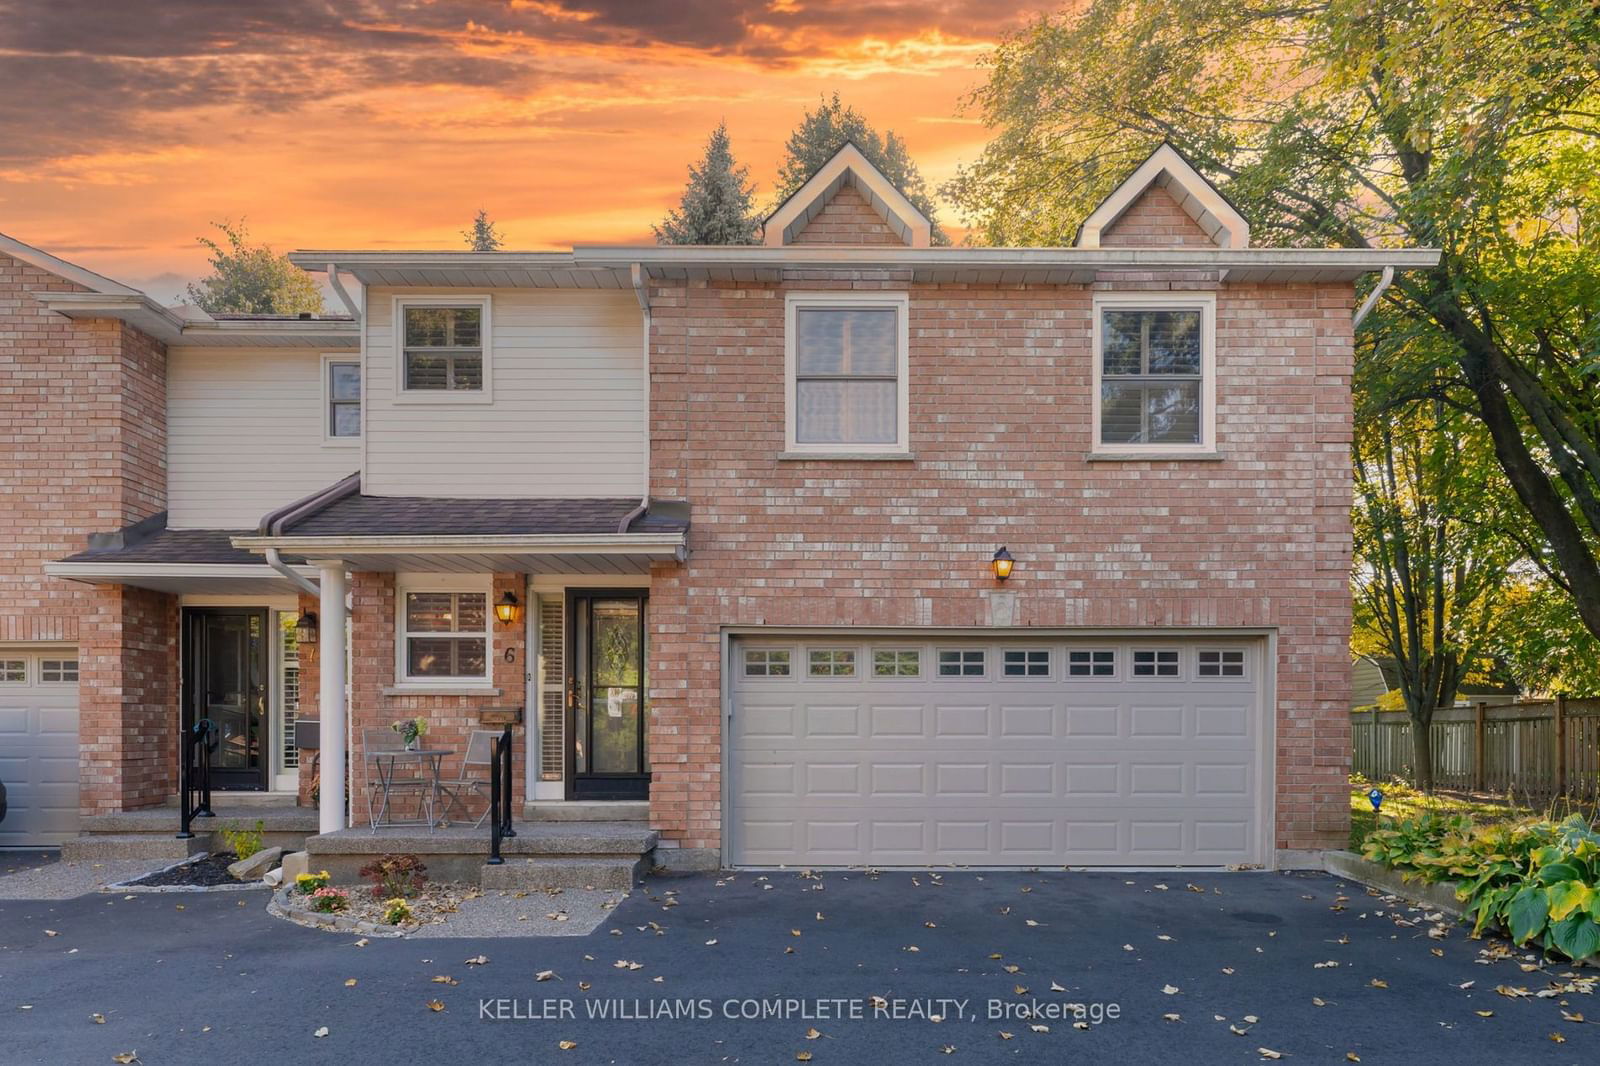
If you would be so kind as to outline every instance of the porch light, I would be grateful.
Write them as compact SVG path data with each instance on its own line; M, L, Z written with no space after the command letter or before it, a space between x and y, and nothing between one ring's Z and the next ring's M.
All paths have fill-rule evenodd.
M315 612L308 610L301 610L296 623L296 641L299 646L316 645L319 639L318 617Z
M996 579L1003 582L1011 576L1015 561L1005 546L1001 546L994 554L991 561L991 569Z
M522 606L513 592L507 591L499 602L495 603L495 614L500 622L507 624L515 623L521 616Z

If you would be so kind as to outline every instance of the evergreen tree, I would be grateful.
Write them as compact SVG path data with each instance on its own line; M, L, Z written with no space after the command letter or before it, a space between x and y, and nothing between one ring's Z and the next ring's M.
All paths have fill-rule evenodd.
M934 204L926 185L902 138L891 130L880 135L858 111L844 104L836 91L830 99L821 100L816 111L807 111L787 142L785 158L780 168L774 208L797 190L848 141L854 143L867 159L883 173L932 224L932 244L949 245L949 239L937 223Z
M188 297L206 313L278 314L323 313L325 309L321 290L309 275L264 244L249 245L245 221L211 223L223 235L226 245L205 236L197 241L211 251L212 274L187 287Z
M659 244L741 245L757 243L760 220L753 211L754 186L748 182L748 168L735 165L726 126L724 121L712 132L700 163L689 167L689 179L682 196L680 207L670 211L660 225L652 227Z
M485 209L479 208L470 229L461 232L471 251L478 252L499 251L503 246L503 238L495 225L489 218Z

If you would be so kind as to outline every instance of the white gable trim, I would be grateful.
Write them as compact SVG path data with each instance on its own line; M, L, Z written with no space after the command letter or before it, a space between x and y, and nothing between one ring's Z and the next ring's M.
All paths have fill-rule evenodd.
M769 246L790 245L803 227L819 213L847 181L853 184L875 210L908 247L929 248L931 241L931 223L864 155L854 144L848 142L799 189L786 200L768 219L765 226L765 243Z
M1082 226L1077 243L1079 248L1100 248L1102 235L1153 185L1164 187L1220 248L1241 249L1249 246L1249 224L1171 145L1162 144L1090 214Z
M136 290L0 233L0 253L23 262L67 280L81 285L97 293L109 295L138 296L144 295Z

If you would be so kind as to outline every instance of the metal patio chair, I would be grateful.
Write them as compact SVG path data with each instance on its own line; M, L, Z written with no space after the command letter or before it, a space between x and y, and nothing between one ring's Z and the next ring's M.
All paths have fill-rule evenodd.
M416 770L408 772L399 772L400 764L392 762L387 776L370 756L379 753L397 753L405 751L405 742L401 735L388 728L367 728L362 731L363 755L363 769L366 781L365 786L370 825L375 833L382 816L388 812L393 798L397 795L418 795L419 811L426 805L431 821L431 802L434 783L420 764L415 764Z
M469 736L468 745L462 759L457 778L441 783L441 791L448 799L444 815L447 819L454 808L461 805L464 798L470 795L476 795L483 799L485 804L483 814L473 823L473 828L480 828L490 812L489 797L491 783L488 772L479 777L471 772L474 767L492 768L491 741L500 734L492 730L473 730Z

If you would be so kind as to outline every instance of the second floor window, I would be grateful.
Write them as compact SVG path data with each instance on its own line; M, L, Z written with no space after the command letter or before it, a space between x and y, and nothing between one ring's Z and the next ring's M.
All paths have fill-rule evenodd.
M329 361L326 365L327 374L328 418L327 435L331 438L358 438L361 431L360 404L361 375L359 362Z
M409 391L481 392L484 386L483 310L481 306L413 306L404 307L404 388Z
M903 451L906 446L906 302L900 297L861 300L858 295L807 294L790 297L788 328L788 443L789 450L826 453Z
M1209 445L1211 391L1208 380L1209 348L1205 307L1120 306L1113 303L1097 307L1097 366L1099 386L1096 444L1103 449L1166 450L1195 450Z

